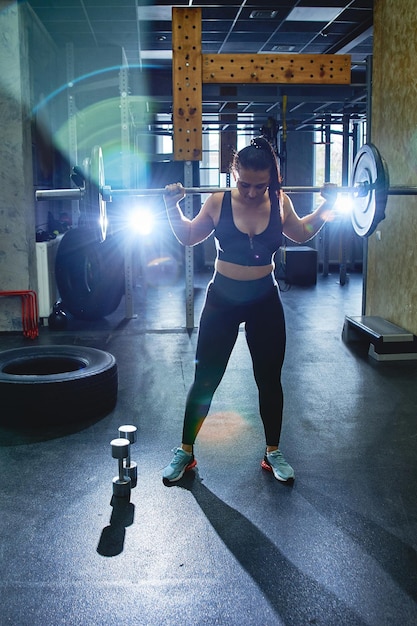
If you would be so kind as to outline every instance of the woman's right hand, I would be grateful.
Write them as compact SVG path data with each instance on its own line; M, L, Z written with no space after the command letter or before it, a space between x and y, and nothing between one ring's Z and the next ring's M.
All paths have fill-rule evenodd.
M330 183L324 183L323 187L321 188L320 193L324 200L332 206L334 205L338 197L338 188L336 184Z
M170 184L165 186L164 195L165 200L168 202L176 203L182 200L185 196L185 189L181 183Z

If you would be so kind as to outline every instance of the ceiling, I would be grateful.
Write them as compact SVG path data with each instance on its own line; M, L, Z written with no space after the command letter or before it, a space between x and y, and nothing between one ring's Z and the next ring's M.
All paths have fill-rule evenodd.
M373 36L373 0L278 0L274 2L262 0L238 0L215 3L209 0L189 0L175 3L176 7L202 7L202 54L233 53L350 54L352 61L352 85L284 85L265 85L259 90L250 85L239 85L235 93L225 96L219 85L203 85L203 121L208 119L208 114L220 115L232 101L242 115L254 115L253 123L260 125L270 117L282 121L282 95L287 97L286 119L289 131L316 128L328 114L339 116L347 114L362 120L367 114L367 62L372 56ZM152 78L147 84L147 96L157 112L171 114L172 92L166 87L171 79L172 41L171 3L166 0L30 0L30 5L58 47L63 47L70 41L76 50L87 49L121 49L134 77L130 84L131 91L140 90L137 75L147 74Z

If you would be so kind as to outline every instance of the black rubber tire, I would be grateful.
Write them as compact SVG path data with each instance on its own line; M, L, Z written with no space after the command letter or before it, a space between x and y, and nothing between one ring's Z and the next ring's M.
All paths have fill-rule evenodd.
M120 238L110 234L102 243L97 241L91 229L81 227L69 230L64 236L58 248L55 263L55 273L57 286L64 308L76 318L84 320L97 320L114 312L120 303L124 290L124 256Z
M35 428L42 424L55 424L94 420L107 414L116 406L118 387L118 376L116 358L110 353L88 347L60 345L52 346L27 347L9 350L0 353L0 396L2 400L1 424L17 427L21 425Z

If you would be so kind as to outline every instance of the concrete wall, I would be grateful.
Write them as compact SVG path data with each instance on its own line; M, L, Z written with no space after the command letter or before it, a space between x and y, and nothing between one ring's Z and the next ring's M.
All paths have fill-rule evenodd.
M417 3L413 0L374 0L374 44L371 140L379 149L389 168L391 185L415 186L417 182L417 109L416 102L417 80ZM387 200L386 219L379 224L380 241L376 233L369 238L366 298L366 314L380 316L417 334L417 249L416 245L417 229L417 196L396 197L392 196Z
M27 107L30 97L31 82L29 74L27 30L25 20L26 15L20 4L0 0L0 133L1 139L0 164L0 291L36 289L35 238L35 220L33 188L31 137L31 122ZM0 298L0 330L11 330L21 327L20 299Z

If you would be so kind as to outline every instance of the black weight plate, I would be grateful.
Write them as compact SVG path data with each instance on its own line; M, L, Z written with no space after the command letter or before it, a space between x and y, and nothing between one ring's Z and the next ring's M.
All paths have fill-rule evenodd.
M84 195L80 204L81 215L81 225L86 227L93 231L94 237L97 241L101 242L105 241L107 232L107 213L106 202L103 197L102 190L105 184L104 162L101 147L96 145L92 150L90 158L83 159L83 168L85 175L85 190Z
M118 306L124 292L124 250L121 239L115 235L109 235L104 242L99 242L90 228L84 227L80 227L68 230L60 242L56 255L55 266L55 274L57 285L62 301L63 307L78 319L91 320L96 320L111 314Z

